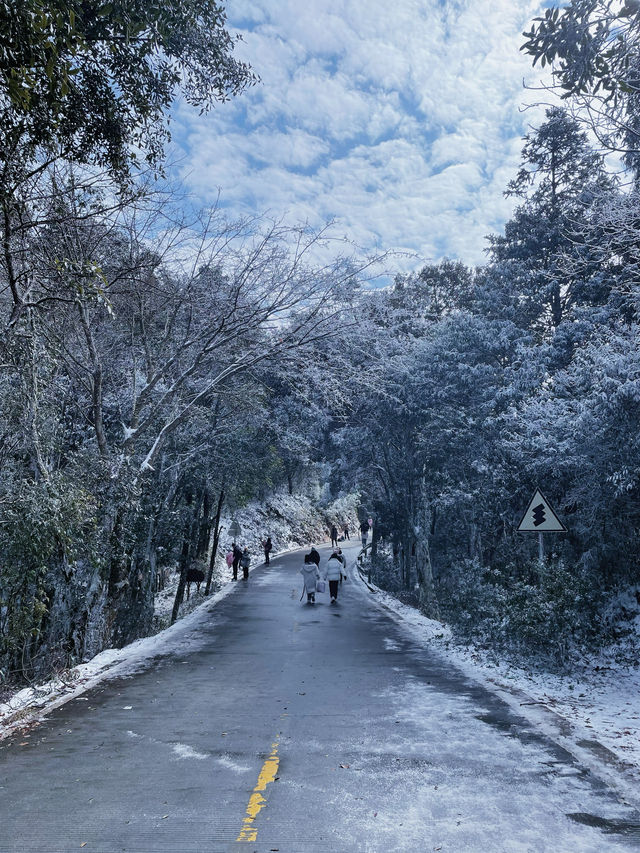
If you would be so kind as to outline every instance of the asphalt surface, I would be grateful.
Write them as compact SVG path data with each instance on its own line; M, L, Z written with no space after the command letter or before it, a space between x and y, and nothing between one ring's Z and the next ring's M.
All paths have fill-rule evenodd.
M291 553L254 572L208 614L193 635L191 645L157 656L134 675L109 681L56 710L29 736L0 743L0 852L59 853L82 850L103 853L225 853L236 850L289 853L377 853L437 851L564 851L578 853L640 849L640 818L598 779L483 688L469 680L429 649L416 645L389 613L375 606L369 593L353 578L343 584L337 606L322 594L314 607L301 602L300 556Z

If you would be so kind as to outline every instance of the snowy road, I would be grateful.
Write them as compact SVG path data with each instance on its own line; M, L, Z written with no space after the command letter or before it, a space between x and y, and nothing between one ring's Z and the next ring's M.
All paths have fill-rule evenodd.
M339 606L331 607L325 594L314 608L300 604L299 556L287 555L240 583L192 635L191 647L160 655L134 676L111 680L57 710L27 738L13 738L0 748L0 851L63 853L80 850L104 853L225 853L229 850L342 853L503 851L579 853L640 849L640 816L565 752L508 709L502 701L451 668L438 655L420 647L352 581L343 586Z

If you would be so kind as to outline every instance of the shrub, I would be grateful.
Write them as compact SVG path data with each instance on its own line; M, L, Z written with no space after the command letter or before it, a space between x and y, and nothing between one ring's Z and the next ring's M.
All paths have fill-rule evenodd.
M561 559L545 563L533 563L517 566L511 565L502 570L486 570L471 560L460 563L439 582L437 589L442 611L461 636L492 647L538 658L548 663L564 665L578 647L593 644L601 634L601 621L598 616L601 599L599 592L594 590L589 577L578 569L569 569Z

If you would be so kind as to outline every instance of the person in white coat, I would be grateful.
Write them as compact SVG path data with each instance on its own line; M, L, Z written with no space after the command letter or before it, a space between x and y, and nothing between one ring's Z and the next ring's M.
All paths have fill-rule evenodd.
M320 578L320 574L317 565L310 559L309 555L305 555L304 563L299 572L303 575L304 585L304 590L307 594L307 604L315 604L316 583Z
M344 566L343 559L336 549L334 550L328 560L325 570L325 577L328 581L330 594L331 604L337 603L339 584L342 578Z

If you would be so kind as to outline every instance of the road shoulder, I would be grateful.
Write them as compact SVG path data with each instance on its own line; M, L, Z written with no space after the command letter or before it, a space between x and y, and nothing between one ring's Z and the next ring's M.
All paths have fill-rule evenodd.
M354 567L352 575L369 601L391 613L398 624L417 642L438 653L467 676L493 692L522 717L568 751L584 766L618 791L624 801L640 809L640 707L638 703L640 692L640 668L588 669L574 676L564 676L519 668L510 664L491 661L487 654L476 648L456 642L448 626L423 615L415 608L405 604L376 586Z

